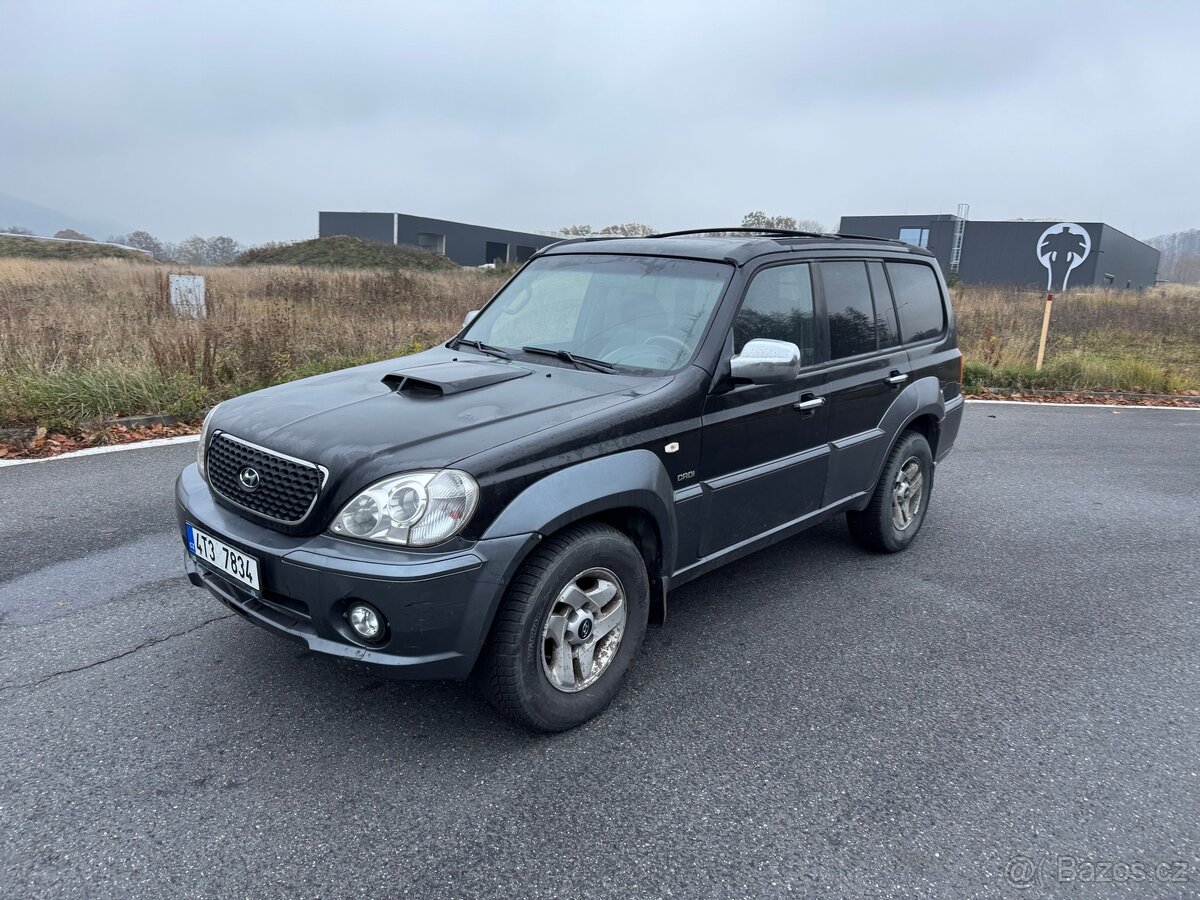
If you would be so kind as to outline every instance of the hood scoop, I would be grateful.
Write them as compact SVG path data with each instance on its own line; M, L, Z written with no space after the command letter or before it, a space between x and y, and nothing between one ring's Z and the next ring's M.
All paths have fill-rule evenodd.
M485 362L444 362L416 367L385 375L381 381L396 392L409 397L437 397L460 393L519 378L532 374L530 370L506 364Z

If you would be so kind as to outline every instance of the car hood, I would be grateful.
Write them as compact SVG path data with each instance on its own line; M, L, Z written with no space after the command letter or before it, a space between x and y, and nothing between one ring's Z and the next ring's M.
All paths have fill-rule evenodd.
M646 378L555 365L510 361L440 347L409 357L347 369L261 390L223 403L213 418L210 428L259 444L265 448L325 466L331 474L323 495L341 501L345 494L396 472L425 468L440 468L533 433L628 402L664 385L670 377Z

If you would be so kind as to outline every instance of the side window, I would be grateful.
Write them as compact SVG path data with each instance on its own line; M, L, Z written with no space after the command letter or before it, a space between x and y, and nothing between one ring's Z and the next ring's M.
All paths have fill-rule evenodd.
M936 276L931 266L913 263L894 263L888 262L886 268L893 292L903 342L909 343L935 337L942 333L945 327L945 311Z
M754 276L734 324L734 352L739 353L746 342L757 337L793 342L801 349L801 365L811 365L814 358L814 307L810 268L808 264L791 264L764 269Z
M900 342L895 310L890 289L884 271L883 264L879 262L869 262L868 267L874 304L876 328L879 348L884 349L897 346Z
M863 261L821 262L821 269L829 321L831 360L874 351L876 347L875 317L866 265Z

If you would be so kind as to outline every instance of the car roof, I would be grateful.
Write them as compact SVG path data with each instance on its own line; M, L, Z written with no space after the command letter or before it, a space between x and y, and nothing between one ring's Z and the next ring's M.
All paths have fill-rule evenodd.
M741 266L760 256L788 251L829 249L854 250L873 255L909 254L932 257L928 250L895 240L865 236L837 234L811 234L795 232L759 233L732 229L721 232L674 233L663 235L631 238L627 237L590 236L563 240L540 250L535 256L594 253L629 255L655 255L727 262Z

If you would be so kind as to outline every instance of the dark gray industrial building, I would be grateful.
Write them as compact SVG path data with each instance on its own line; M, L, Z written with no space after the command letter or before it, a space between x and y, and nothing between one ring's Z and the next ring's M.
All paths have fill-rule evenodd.
M499 262L525 262L536 250L559 241L563 237L506 230L397 213L351 212L334 212L320 211L319 216L319 237L345 235L383 243L417 246L443 255L462 266L475 266Z
M840 222L839 232L902 240L931 250L948 277L956 274L961 282L976 284L1010 284L1045 290L1049 287L1060 291L1064 275L1069 287L1107 286L1119 289L1141 289L1156 284L1160 251L1106 224L1090 222L1075 223L1050 221L969 221L962 206L958 215L844 216ZM1057 258L1051 255L1056 248L1066 248ZM1082 259L1068 257L1066 252L1076 252Z

